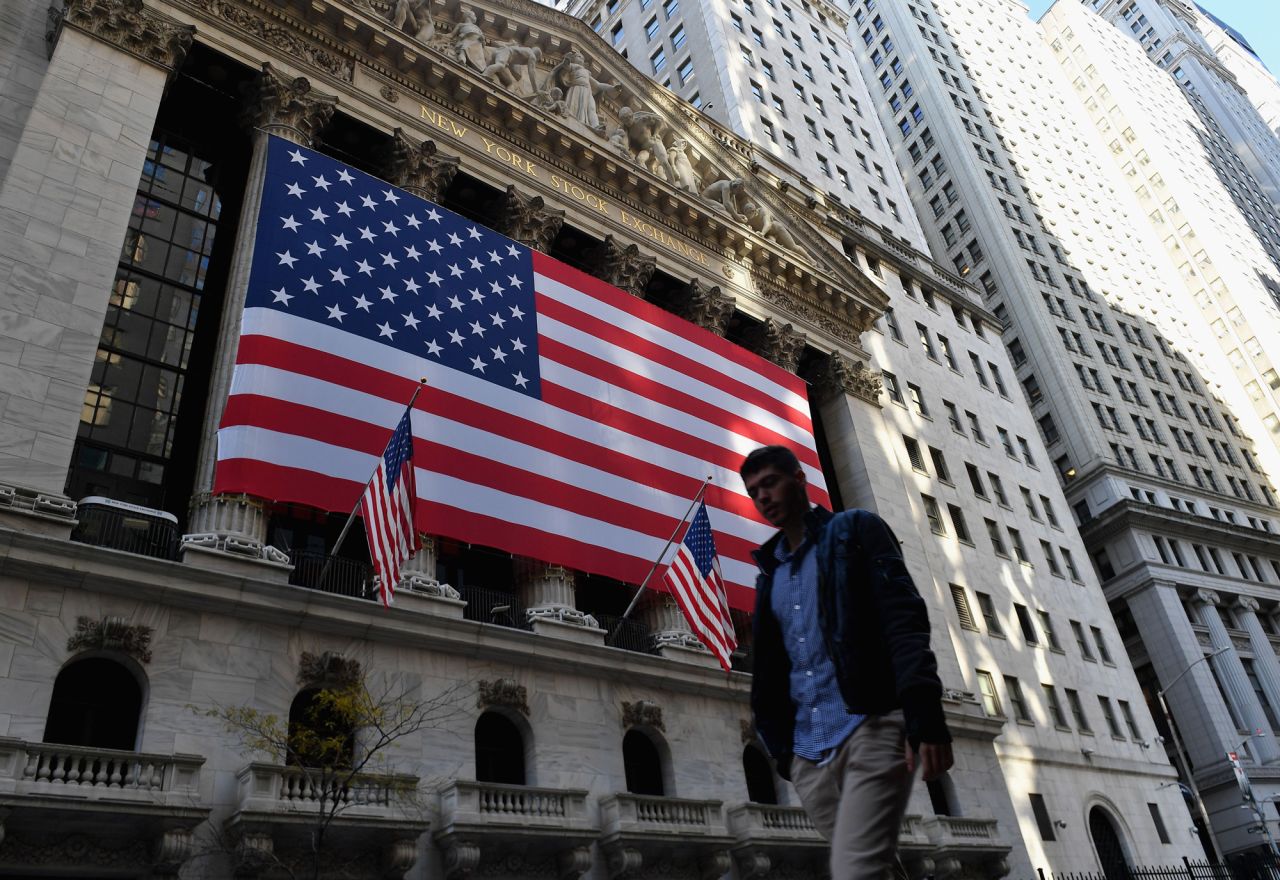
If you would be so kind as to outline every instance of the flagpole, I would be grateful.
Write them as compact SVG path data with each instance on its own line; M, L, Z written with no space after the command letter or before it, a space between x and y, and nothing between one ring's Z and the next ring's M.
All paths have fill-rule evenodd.
M681 527L685 524L689 517L703 497L713 476L709 475L703 482L685 514L677 525L633 597L615 627L614 632L606 641L606 646L620 630L622 624L634 609L645 590L649 581L656 571L667 551L672 546Z
M357 503L349 515L331 551L329 552L317 583L317 589L322 589L336 554L345 540L358 512L361 502L357 499ZM419 381L407 406L406 410L412 410L418 396L426 384L427 378L423 376ZM374 471L366 482L366 487L376 473L379 465L375 464ZM385 445L383 454L385 455Z

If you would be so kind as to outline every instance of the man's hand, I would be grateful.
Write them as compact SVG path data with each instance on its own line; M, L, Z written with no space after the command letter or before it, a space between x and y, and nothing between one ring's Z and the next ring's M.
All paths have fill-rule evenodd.
M936 744L932 743L921 743L918 757L908 741L905 747L905 757L908 773L914 772L918 758L921 767L924 781L929 782L936 779L945 773L953 766L954 760L951 743Z

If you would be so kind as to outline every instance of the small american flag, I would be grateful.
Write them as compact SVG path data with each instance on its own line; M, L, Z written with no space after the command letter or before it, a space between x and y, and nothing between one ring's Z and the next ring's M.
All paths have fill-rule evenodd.
M718 336L478 224L329 157L272 137L269 148L234 376L221 418L214 489L346 513L356 506L418 377L427 379L412 413L417 524L422 533L488 546L636 584L642 582L706 476L714 476L704 500L715 519L723 579L732 608L751 610L756 569L750 551L773 534L742 489L737 469L747 451L779 442L794 448L806 471L813 501L828 504L804 384L798 377Z
M400 576L400 566L422 547L415 519L416 494L413 458L413 441L409 406L397 426L362 497L360 508L365 526L371 558L380 581L380 597L385 607L390 605Z
M709 517L705 502L701 502L678 550L664 576L665 584L678 603L693 631L727 671L731 668L731 655L737 644Z

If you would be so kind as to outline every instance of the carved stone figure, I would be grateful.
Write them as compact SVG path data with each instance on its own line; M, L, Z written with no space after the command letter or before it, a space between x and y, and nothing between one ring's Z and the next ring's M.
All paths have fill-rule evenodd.
M677 188L691 192L698 192L701 188L701 179L696 173L688 156L688 143L684 138L676 137L667 149L668 156L673 175L671 181Z
M739 198L744 195L745 181L741 178L728 178L713 182L702 191L701 196L709 201L716 207L721 209L740 222L746 222L747 218L739 206Z
M666 124L657 114L644 110L636 111L624 106L619 111L620 126L626 131L628 145L634 152L636 161L643 167L651 171L660 171L666 180L674 182L674 172L670 163L666 148L660 137Z
M540 89L537 79L537 63L542 59L542 51L540 47L525 47L513 42L507 42L492 47L488 55L489 63L482 71L482 75L523 96L530 96L539 93ZM522 75L527 72L527 83Z
M774 242L780 246L789 250L796 251L801 250L798 244L786 227L779 223L770 210L749 200L744 203L742 210L748 225L763 237Z
M483 32L476 23L476 15L469 6L462 6L459 11L459 20L453 30L450 44L456 60L479 71L484 71L488 66L485 48L485 38Z
M425 43L432 39L436 34L435 24L430 12L430 0L396 0L387 18L395 28Z
M604 92L611 92L620 89L620 84L606 84L595 79L585 64L583 56L577 49L571 49L551 73L549 81L564 90L565 109L564 113L596 131L602 131L604 127L598 115L596 96Z
M557 115L566 115L566 108L562 89L553 86L537 93L530 99L530 103L535 107L546 110Z

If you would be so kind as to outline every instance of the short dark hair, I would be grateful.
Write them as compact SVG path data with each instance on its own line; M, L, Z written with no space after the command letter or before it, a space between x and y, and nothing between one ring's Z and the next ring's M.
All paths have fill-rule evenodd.
M796 455L790 448L778 444L756 448L745 457L740 467L740 476L744 481L750 476L768 467L773 467L780 471L789 475L801 470L801 465Z

